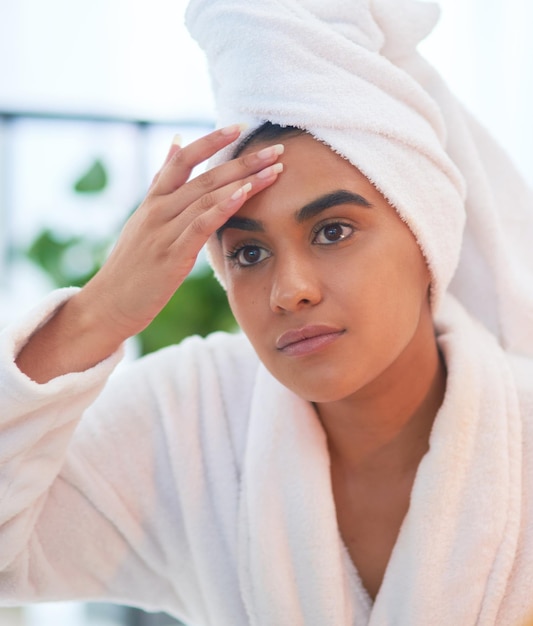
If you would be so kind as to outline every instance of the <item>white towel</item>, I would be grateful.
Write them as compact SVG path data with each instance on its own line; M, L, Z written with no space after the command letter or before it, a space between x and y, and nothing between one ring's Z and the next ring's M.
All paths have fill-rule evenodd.
M207 53L221 125L237 121L249 122L251 131L265 121L305 128L355 164L389 200L414 232L432 273L432 300L435 312L448 288L495 334L506 349L533 356L533 256L530 243L533 239L533 196L508 159L485 132L462 108L433 68L416 52L416 45L433 27L438 16L437 5L413 0L271 0L191 0L187 14L188 28ZM217 161L231 157L227 149Z

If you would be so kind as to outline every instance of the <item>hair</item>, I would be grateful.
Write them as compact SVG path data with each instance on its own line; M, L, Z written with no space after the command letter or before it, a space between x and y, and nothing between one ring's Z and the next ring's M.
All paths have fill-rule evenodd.
M266 121L249 134L236 148L231 158L236 158L247 148L259 143L270 142L281 138L297 136L308 132L304 129L293 126L284 126Z

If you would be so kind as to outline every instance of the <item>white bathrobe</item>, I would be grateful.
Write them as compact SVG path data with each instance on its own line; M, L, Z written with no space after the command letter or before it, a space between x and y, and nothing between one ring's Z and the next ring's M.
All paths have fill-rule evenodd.
M505 355L492 336L449 297L435 326L449 372L445 399L434 424L429 450L419 466L408 510L376 601L371 603L341 541L336 521L325 436L313 408L277 382L260 363L244 336L217 333L206 339L193 338L122 367L107 380L121 355L115 355L87 372L64 375L40 386L17 371L13 358L30 333L70 292L55 292L29 316L0 335L0 594L2 604L51 599L99 599L167 611L193 626L489 626L521 626L533 617L533 361Z

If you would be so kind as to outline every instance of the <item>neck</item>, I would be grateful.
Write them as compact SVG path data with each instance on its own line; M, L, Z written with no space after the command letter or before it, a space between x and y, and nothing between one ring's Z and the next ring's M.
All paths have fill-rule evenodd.
M413 474L429 446L429 437L435 416L443 401L446 383L446 369L431 328L430 342L425 341L425 350L406 350L379 378L352 396L336 402L316 405L317 410L327 436L332 462L344 471L361 477L368 476L388 478L393 475L399 477Z

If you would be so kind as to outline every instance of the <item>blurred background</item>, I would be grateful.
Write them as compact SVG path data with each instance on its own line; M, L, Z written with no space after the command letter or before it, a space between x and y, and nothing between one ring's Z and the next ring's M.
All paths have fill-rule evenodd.
M98 269L126 217L136 208L166 153L174 134L179 131L186 143L213 128L215 116L204 59L182 24L186 0L0 0L0 329L54 287L83 283ZM420 47L450 83L456 93L510 152L523 175L533 184L533 45L529 32L533 19L533 4L528 0L441 0L442 16L438 28ZM132 345L130 358L179 340L185 335L235 327L222 292L202 258L191 276L157 319ZM178 623L164 615L150 615L125 607L64 603L0 609L0 626L168 626Z

